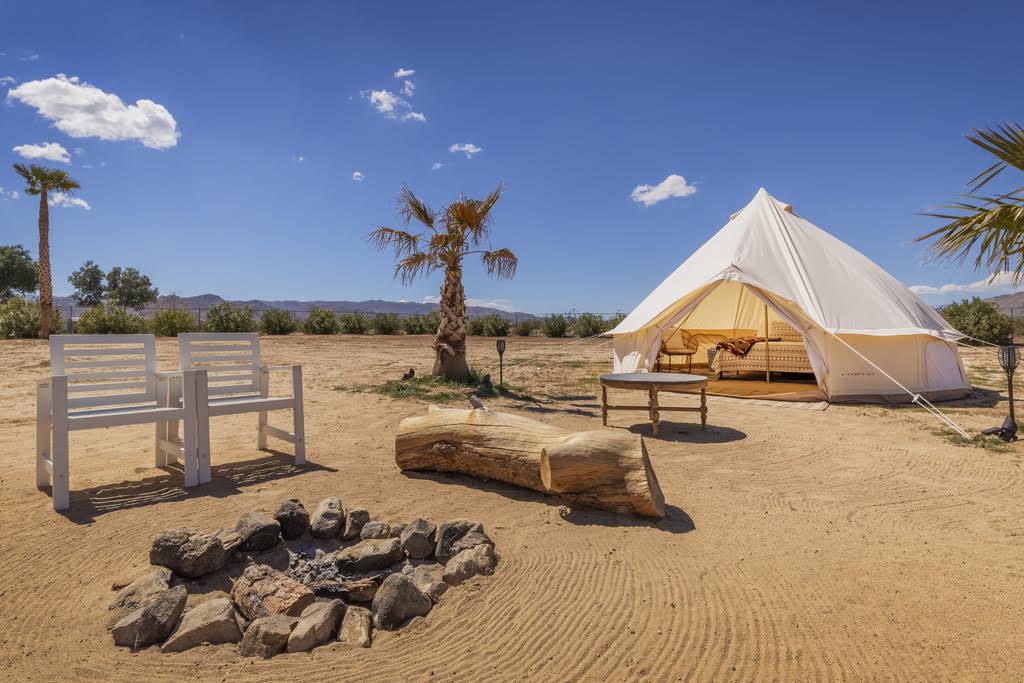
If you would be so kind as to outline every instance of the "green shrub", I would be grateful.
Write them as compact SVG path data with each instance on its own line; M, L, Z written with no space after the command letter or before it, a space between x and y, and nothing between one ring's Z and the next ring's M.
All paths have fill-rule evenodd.
M126 309L110 304L101 304L88 310L81 315L75 327L76 332L82 334L138 334L146 331L146 321L140 316L129 313Z
M7 339L27 339L39 337L41 312L38 302L19 297L11 297L0 304L0 338Z
M317 307L312 309L303 324L303 329L306 334L326 335L339 333L341 329L341 325L336 314L330 309Z
M394 313L378 313L373 320L373 329L375 334L386 335L395 335L400 332L402 325L401 319Z
M485 334L485 323L483 317L475 317L469 319L467 323L467 334L471 336L481 336Z
M950 304L942 308L940 312L945 319L955 329L964 334L989 343L1003 345L1012 343L1013 323L1009 317L1002 313L992 304L974 296L971 300L964 300Z
M530 336L538 326L535 320L529 319L525 319L516 323L513 329L514 334L518 336L524 336L522 337Z
M346 334L364 334L370 329L370 322L366 315L358 311L356 312L346 313L339 316L341 331Z
M626 314L622 313L617 313L607 320L607 329L610 330L616 327L626 318Z
M561 314L553 314L545 317L542 324L545 336L558 338L563 337L567 334L568 328L568 323L566 317Z
M256 323L251 308L244 305L236 307L226 301L212 306L206 311L205 328L212 332L227 333L252 332L256 330Z
M601 316L591 313L582 313L577 318L573 324L573 332L576 337L583 338L589 338L607 331L608 328L607 323Z
M175 337L182 333L195 332L200 328L197 318L184 309L170 309L157 312L149 321L149 331L157 336L168 337Z
M265 335L287 335L292 333L296 330L298 325L296 320L290 312L284 309L272 308L263 311L260 316L258 326L259 332Z
M484 333L486 336L499 337L508 335L511 327L510 322L504 317L497 315L491 315L484 318Z
M407 334L435 334L439 326L440 320L439 312L433 311L424 315L416 314L407 316L402 322L403 331Z

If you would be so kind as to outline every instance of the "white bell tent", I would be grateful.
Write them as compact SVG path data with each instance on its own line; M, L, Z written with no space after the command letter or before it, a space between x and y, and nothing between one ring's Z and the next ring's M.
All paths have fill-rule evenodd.
M767 333L768 320L785 322L800 333L822 398L837 402L909 402L917 395L933 401L964 397L970 389L955 342L962 337L925 302L864 255L792 212L792 207L777 200L762 188L748 205L731 217L730 221L668 277L614 329L614 372L651 371L663 342L684 331L699 341L697 360L724 338Z

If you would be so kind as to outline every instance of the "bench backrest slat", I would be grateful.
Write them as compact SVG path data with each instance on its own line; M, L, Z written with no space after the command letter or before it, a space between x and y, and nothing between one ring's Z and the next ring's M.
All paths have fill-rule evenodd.
M151 335L54 335L49 338L52 375L66 375L68 379L68 409L156 403L157 394L155 338Z
M260 357L259 338L257 333L186 333L178 336L181 370L202 369L207 371L208 385L208 395L215 396L258 393L259 389L259 377Z

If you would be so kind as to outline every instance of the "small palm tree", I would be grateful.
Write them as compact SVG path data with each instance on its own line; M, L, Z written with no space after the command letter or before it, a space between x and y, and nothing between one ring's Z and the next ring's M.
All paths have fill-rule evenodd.
M518 263L516 255L508 249L480 249L487 240L492 223L491 211L501 196L504 187L500 185L482 200L461 197L438 214L415 196L407 186L403 186L399 198L400 215L407 227L414 219L427 229L418 233L381 226L369 235L370 244L378 250L393 249L396 259L395 274L405 285L438 270L445 271L440 293L440 321L433 345L436 357L432 375L465 381L469 373L466 357L466 310L462 274L463 259L469 254L479 254L487 273L501 279L514 277Z
M1024 172L1024 129L1018 124L1010 123L992 129L976 130L974 135L968 135L968 140L995 157L995 162L970 181L967 192L961 200L945 208L959 212L955 214L937 213L924 214L945 220L946 224L918 238L917 241L934 240L929 248L940 259L964 259L977 249L974 266L987 269L994 275L1003 272L1012 272L1015 284L1024 279L1024 186L1003 194L980 193L981 189L1007 169L1013 168Z
M41 338L48 338L53 331L52 294L52 276L49 252L49 226L48 197L50 192L69 193L80 188L79 183L68 176L64 170L50 169L37 165L26 166L21 164L14 164L14 170L27 182L26 193L40 196L38 220L39 237L38 264L41 315L40 334Z

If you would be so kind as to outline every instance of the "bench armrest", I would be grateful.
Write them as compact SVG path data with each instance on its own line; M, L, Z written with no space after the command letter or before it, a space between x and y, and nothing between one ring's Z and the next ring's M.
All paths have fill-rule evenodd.
M267 371L291 371L294 367L301 366L298 364L288 364L284 365L261 366L260 370Z

